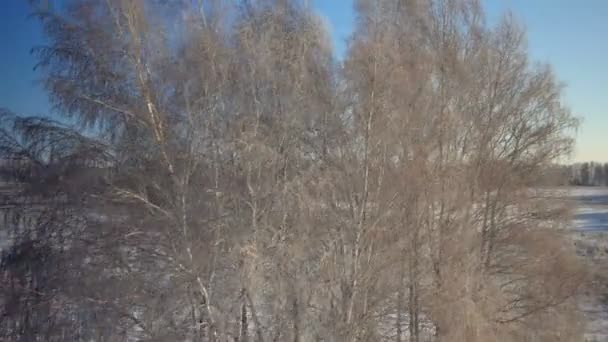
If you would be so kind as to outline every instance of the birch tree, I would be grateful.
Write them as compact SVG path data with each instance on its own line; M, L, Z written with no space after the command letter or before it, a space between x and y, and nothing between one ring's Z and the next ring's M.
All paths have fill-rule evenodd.
M561 87L550 67L530 62L523 29L510 15L494 26L487 25L482 6L475 0L356 1L357 21L343 61L336 61L326 26L307 1L189 1L85 0L36 11L48 38L48 45L34 50L59 122L3 115L3 174L13 189L6 201L24 195L27 200L7 208L7 215L35 210L26 230L17 232L1 262L2 277L11 285L0 292L4 316L0 336L13 339L184 341L573 341L581 332L574 300L585 279L585 269L564 239L569 209L535 189L545 170L570 151L576 121L560 101Z

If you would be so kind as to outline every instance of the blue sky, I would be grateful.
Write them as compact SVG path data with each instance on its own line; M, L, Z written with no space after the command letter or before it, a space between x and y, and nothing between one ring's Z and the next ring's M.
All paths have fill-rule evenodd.
M490 21L494 21L506 10L511 10L527 29L530 52L535 60L552 63L558 76L566 85L564 101L583 121L578 133L575 160L594 160L608 162L608 0L484 0ZM36 20L27 18L29 9L26 0L0 0L0 106L25 114L48 114L49 104L44 92L36 81L40 76L33 70L36 60L29 52L32 46L45 43L40 27ZM328 20L337 55L343 55L347 39L353 28L354 16L351 0L314 0L313 4L321 15Z

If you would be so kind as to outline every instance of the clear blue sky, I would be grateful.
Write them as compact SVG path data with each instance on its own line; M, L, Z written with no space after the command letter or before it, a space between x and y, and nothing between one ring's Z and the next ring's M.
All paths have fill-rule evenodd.
M608 162L608 0L484 0L490 21L494 21L506 10L511 10L527 27L530 51L534 59L552 64L561 80L566 83L565 101L574 112L584 120L576 137L578 138L574 160L594 160ZM37 82L39 75L32 69L36 60L28 52L32 46L45 43L37 20L27 18L29 9L26 0L0 0L0 106L25 114L48 114L49 106L46 96ZM346 40L353 28L354 16L351 0L314 0L313 4L321 15L327 19L338 56L344 54Z

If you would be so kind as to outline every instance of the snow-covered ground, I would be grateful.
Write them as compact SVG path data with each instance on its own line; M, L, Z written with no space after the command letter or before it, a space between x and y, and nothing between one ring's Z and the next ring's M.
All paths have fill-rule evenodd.
M590 292L590 295L581 297L581 308L585 313L587 320L586 333L586 340L590 342L608 342L608 282L607 284L608 274L604 274L608 269L608 187L573 187L561 192L564 197L573 201L575 208L573 224L573 237L578 253L587 259L599 276L594 277L597 292Z

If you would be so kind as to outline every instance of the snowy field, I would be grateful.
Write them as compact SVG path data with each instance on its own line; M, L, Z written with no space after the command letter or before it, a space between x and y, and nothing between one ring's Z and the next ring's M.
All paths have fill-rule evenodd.
M581 307L587 317L586 340L590 342L608 342L608 272L608 224L608 187L576 187L561 190L562 196L573 201L575 206L573 225L573 237L578 253L586 258L598 273L598 277L594 278L599 294L586 296L581 299Z

